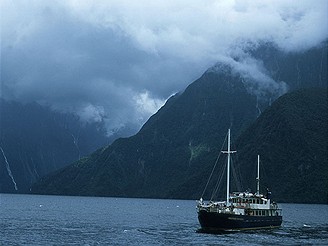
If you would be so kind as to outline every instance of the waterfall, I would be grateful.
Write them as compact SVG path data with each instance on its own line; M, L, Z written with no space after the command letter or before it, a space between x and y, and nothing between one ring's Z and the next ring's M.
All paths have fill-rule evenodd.
M10 177L14 185L14 187L16 191L18 190L17 185L15 181L14 177L10 168L10 166L5 154L4 151L0 145L0 149L3 155L6 165L6 167L8 174Z

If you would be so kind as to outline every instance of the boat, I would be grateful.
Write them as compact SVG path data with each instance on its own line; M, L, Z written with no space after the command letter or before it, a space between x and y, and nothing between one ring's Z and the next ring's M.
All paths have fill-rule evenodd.
M223 153L227 154L227 164L226 168L227 174L226 200L222 201L210 201L206 203L204 202L203 198L200 198L196 206L198 215L198 219L201 226L201 231L206 232L229 231L235 231L255 229L263 229L280 227L282 223L282 211L278 206L278 204L271 199L271 193L267 188L266 195L260 193L260 159L259 154L257 160L257 189L256 193L251 193L250 191L240 192L230 192L230 156L237 151L231 151L230 146L230 128L227 135L228 141L227 151L220 151ZM213 170L210 177L213 173Z

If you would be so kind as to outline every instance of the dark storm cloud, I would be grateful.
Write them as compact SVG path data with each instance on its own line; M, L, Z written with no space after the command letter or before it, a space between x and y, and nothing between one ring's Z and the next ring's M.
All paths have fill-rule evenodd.
M315 5L307 1L133 1L19 1L1 1L1 97L23 101L37 101L59 110L74 112L86 121L106 121L109 133L124 126L140 126L153 113L159 108L170 95L184 88L210 66L219 61L230 65L246 79L250 77L266 88L284 91L284 84L276 82L267 76L260 63L245 54L244 50L261 42L270 42L287 51L305 50L318 44L327 38L327 1L317 1ZM230 57L240 57L238 62Z

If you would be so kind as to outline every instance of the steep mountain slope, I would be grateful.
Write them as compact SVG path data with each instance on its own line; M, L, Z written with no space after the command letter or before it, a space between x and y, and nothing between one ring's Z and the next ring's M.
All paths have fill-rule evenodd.
M280 51L269 45L263 45L251 52L255 58L263 63L263 66L271 77L276 81L285 81L288 85L290 91L302 88L323 87L327 87L328 79L327 59L328 59L327 51L328 47L328 40L320 46L301 52L287 52Z
M278 100L265 112L259 118L246 132L242 134L238 140L237 145L240 157L240 170L247 176L243 183L255 190L256 160L256 155L260 153L262 162L263 170L262 183L264 187L271 187L276 197L283 201L303 203L311 203L315 202L324 203L328 203L328 115L327 89L313 89L303 90L288 94L282 97Z
M199 161L206 157L211 150L217 148L217 139L223 139L227 128L232 124L236 134L247 127L256 117L256 99L248 93L238 77L227 76L223 73L208 72L186 89L184 93L174 96L156 114L151 117L138 134L130 138L116 140L112 145L97 151L88 158L73 165L57 173L54 178L42 179L43 181L33 188L35 192L62 194L125 196L172 197L172 191L187 179L198 172L201 167Z
M227 66L218 64L193 83L182 93L174 96L154 115L150 119L136 135L129 138L116 140L113 144L98 150L89 157L75 163L70 166L42 179L33 187L32 192L46 194L91 195L112 196L151 197L199 198L205 185L209 173L229 127L233 130L233 135L236 139L257 117L278 95L274 90L271 95L265 94L261 96L257 93L260 89L255 87L262 81L252 81L252 76L246 77ZM263 57L263 65L275 80L285 82L291 90L304 87L321 86L325 87L327 83L327 70L310 64L320 63L323 67L327 67L327 60L321 53L327 51L327 45L317 49L299 54L286 54L271 47L267 50L254 52L254 57ZM280 72L273 69L274 63L280 68ZM307 72L300 71L300 61L304 62L301 67ZM316 80L325 78L320 83ZM303 77L300 83L300 73ZM274 62L270 60L276 57Z
M109 143L110 139L105 136L100 124L84 124L79 121L78 118L72 115L53 112L49 108L43 107L35 103L22 105L16 102L10 102L0 99L0 192L27 192L31 184L44 175L61 168L78 159L91 153L100 146Z
M238 151L233 156L237 175L232 175L232 190L236 188L235 180L235 176L241 178L240 182L244 190L249 189L256 191L257 155L261 155L261 189L263 193L268 186L273 193L274 198L284 202L307 203L328 203L328 131L327 127L328 123L328 113L327 88L318 88L316 89L305 89L289 93L283 96L276 101L244 132L238 138L232 146ZM196 180L189 180L176 190L178 195L181 190L190 190L198 183L194 181L202 178L199 174ZM225 193L225 188L223 185L218 192L218 197L224 197ZM209 187L204 198L209 198L212 191L213 187ZM212 170L207 169L207 177ZM219 164L225 166L224 162Z

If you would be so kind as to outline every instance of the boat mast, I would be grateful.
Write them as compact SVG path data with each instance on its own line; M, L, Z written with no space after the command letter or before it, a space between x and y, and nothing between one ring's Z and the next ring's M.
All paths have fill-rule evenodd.
M228 154L227 163L227 188L226 199L226 203L229 204L230 184L230 155L231 153L235 153L237 151L231 151L230 148L230 129L228 129L228 150L226 151L222 151L222 153L226 153Z
M260 183L260 169L259 171L260 167L260 157L258 154L258 160L257 175L257 179L256 177L257 183L257 195L260 195L260 187L259 189Z

